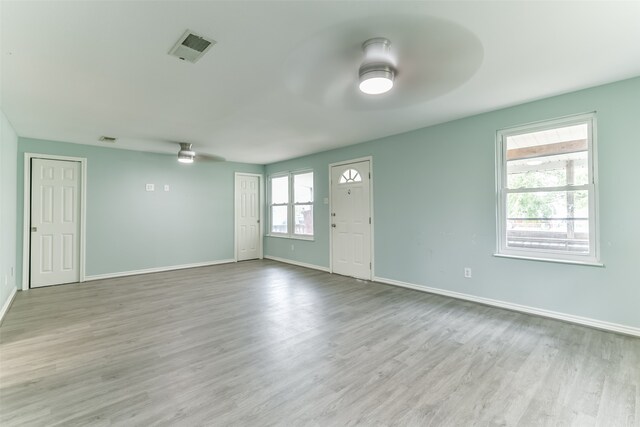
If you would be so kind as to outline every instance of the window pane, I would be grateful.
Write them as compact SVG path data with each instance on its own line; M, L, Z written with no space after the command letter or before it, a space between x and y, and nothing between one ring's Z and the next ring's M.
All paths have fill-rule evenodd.
M507 194L507 246L521 248L556 250L578 253L589 253L589 223L588 190L575 191L513 193Z
M288 206L271 206L271 232L276 233L288 233Z
M529 188L552 187L588 184L589 180L588 169L588 151L558 155L538 157L530 159L512 160L507 162L507 188L513 189L522 188Z
M310 173L298 174L293 175L294 185L294 203L308 203L313 202L313 172L308 172Z
M507 247L512 248L522 248L544 250L564 251L577 254L589 254L589 238L588 219L570 220L547 219L543 221L535 220L529 220L507 221L507 233L506 237Z
M357 170L350 168L346 170L345 170L341 176L339 180L340 185L341 184L346 183L357 182L361 182L362 178L360 174Z
M313 235L313 212L312 205L296 205L295 208L295 229L294 233L301 235Z
M541 219L554 218L558 219L567 218L584 218L588 219L588 192L585 190L571 191L537 192L519 193L511 193L507 194L507 219Z
M533 148L544 149L549 145L554 146L559 143L574 142L584 140L588 138L588 126L586 122L578 124L553 128L541 131L530 132L514 135L507 136L507 150L526 148Z
M506 137L507 188L534 188L573 185L583 185L589 183L588 163L588 124L574 125L510 136Z
M289 202L289 193L288 176L282 176L280 177L272 178L271 183L271 200L272 204L283 204Z

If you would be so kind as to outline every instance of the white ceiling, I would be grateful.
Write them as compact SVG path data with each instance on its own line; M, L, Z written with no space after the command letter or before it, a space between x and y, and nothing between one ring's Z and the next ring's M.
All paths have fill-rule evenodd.
M519 103L640 75L640 1L577 2L504 1L488 2L310 1L206 2L180 1L1 1L1 108L20 136L98 145L101 134L119 138L116 147L176 154L178 141L192 142L196 151L218 155L230 160L263 164L399 133ZM400 71L393 91L378 98L358 93L356 81L363 40L380 36L389 37ZM187 28L218 41L197 64L181 61L166 54Z

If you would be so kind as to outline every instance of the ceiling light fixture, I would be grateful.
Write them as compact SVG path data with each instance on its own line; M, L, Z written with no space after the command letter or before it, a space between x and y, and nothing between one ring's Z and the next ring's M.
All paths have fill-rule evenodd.
M178 161L182 163L193 163L196 152L192 151L192 144L188 143L180 143L180 149L178 153Z
M365 57L363 62L359 69L359 88L364 94L377 95L388 92L393 87L396 71L393 65L390 55L390 46L391 42L388 39L379 37L370 39L364 42L362 46L364 51Z

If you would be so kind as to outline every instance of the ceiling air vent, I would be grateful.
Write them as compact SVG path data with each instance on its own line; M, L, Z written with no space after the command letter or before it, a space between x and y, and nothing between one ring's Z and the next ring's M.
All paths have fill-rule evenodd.
M114 143L116 142L116 138L114 137L105 136L101 136L99 139L99 141L107 143Z
M175 56L181 59L194 63L198 61L216 42L215 40L204 37L187 30L179 39L177 42L169 52L170 55Z

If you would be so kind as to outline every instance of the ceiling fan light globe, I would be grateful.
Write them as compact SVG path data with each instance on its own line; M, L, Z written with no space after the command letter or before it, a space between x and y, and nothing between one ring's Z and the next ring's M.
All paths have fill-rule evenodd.
M186 155L179 154L178 157L178 162L188 164L193 163L195 157Z
M394 83L392 79L388 77L376 77L372 76L367 78L363 76L360 83L359 88L363 93L371 95L377 95L385 93L392 89Z
M392 89L394 84L395 70L386 64L369 64L361 67L359 74L359 88L363 93L371 95L376 95L385 93Z

